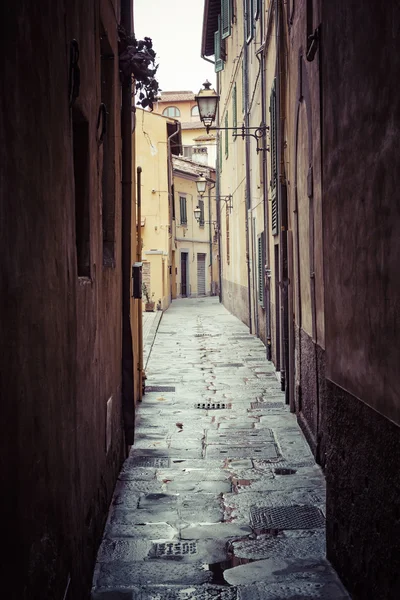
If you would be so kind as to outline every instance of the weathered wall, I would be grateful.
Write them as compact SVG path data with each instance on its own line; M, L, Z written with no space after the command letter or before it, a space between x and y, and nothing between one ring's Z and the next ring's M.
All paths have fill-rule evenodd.
M327 555L355 600L363 600L367 598L398 599L400 591L400 512L399 506L400 488L399 466L400 462L400 428L392 423L359 400L328 382L327 422L329 439L326 470L327 490Z
M222 302L227 309L249 327L248 293L248 290L246 286L241 286L223 278L222 281Z
M1 565L13 587L7 598L51 600L63 598L70 576L69 599L85 598L91 583L91 571L109 502L123 454L121 406L121 302L120 189L115 190L115 267L103 265L101 218L101 179L103 156L96 137L96 123L101 96L100 75L100 3L87 0L70 3L46 0L42 2L2 3L0 19L1 72L5 85L0 96L0 129L3 139L0 149L0 245L2 257L0 271L0 338L4 344L1 359L1 436L2 515L10 528L11 539ZM90 277L78 277L75 238L75 204L72 126L68 100L69 44L74 37L80 44L81 87L77 104L88 122L88 165L87 174L90 232ZM120 125L118 67L114 63L115 104L109 107L115 130L115 182L119 182ZM109 2L101 2L101 15L114 53L117 57L117 15ZM107 452L106 441L106 405L112 395L112 405ZM18 565L17 576L11 576L14 565Z
M323 121L324 184L324 247L326 258L326 283L327 373L332 381L400 425L400 402L398 386L398 372L400 361L400 281L398 267L400 251L400 204L398 200L398 176L400 160L400 139L398 133L400 102L396 81L399 71L400 10L395 0L379 4L367 2L361 6L354 1L340 1L329 7L324 2ZM344 46L337 43L338 35L347 41Z
M324 274L322 228L321 156L320 115L320 47L311 60L307 60L307 36L314 32L321 22L318 0L313 2L289 3L286 8L282 25L288 39L287 45L282 48L281 62L285 67L286 78L285 105L284 139L288 142L285 151L286 174L288 181L288 223L291 239L289 261L291 306L294 332L290 347L290 362L294 365L289 377L290 388L289 393L291 406L295 408L304 432L319 461L324 465L325 430L324 432L326 395L323 383L325 375L324 350L325 346L324 311Z
M323 119L324 248L326 283L326 350L329 396L327 421L329 428L327 456L327 533L328 555L355 598L378 597L387 599L398 598L400 591L399 568L399 508L400 480L398 470L400 454L399 429L391 420L400 423L399 377L400 351L400 283L398 265L400 249L400 205L398 199L400 97L397 82L400 65L398 47L400 36L400 10L397 2L378 3L370 1L360 4L354 0L340 0L334 4L322 3L323 79L322 95Z

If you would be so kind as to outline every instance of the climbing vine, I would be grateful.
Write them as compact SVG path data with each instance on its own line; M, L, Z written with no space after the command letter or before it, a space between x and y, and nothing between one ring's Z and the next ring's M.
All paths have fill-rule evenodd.
M133 81L135 88L135 93L138 97L138 104L144 108L148 107L151 111L154 103L159 95L160 90L156 75L158 64L155 63L156 57L151 38L146 37L142 40L136 40L136 38L128 35L121 26L118 31L119 35L119 63L122 83Z

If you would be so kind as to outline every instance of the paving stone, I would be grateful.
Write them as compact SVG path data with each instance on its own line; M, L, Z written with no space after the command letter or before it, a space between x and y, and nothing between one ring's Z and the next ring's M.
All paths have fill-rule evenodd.
M318 515L318 525L323 525L325 512L325 482L294 416L286 405L272 363L266 361L263 343L249 334L246 326L226 311L216 298L176 300L163 316L146 368L148 390L137 410L136 442L122 468L98 556L93 581L92 600L263 600L305 599L349 600L330 565L325 560L324 529L279 529L283 527L313 526L308 517ZM196 409L197 404L230 405L228 409ZM256 516L267 518L265 533ZM293 509L303 518L293 521ZM175 391L158 391L165 387Z
M100 563L97 575L96 588L116 588L121 586L121 582L123 582L123 587L128 588L136 585L175 584L197 585L212 581L212 573L204 569L202 564L195 563L191 564L185 564L169 561L153 561L149 562L142 561L138 562L128 563L122 562Z

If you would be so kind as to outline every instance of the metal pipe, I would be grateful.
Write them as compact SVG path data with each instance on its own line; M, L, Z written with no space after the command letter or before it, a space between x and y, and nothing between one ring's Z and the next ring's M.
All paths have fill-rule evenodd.
M138 363L137 366L139 382L139 388L141 395L143 392L143 383L145 380L145 376L143 362L143 329L142 300L138 299L138 329L139 351ZM137 168L137 213L136 217L137 225L137 241L136 258L137 262L142 262L142 245L141 222L141 177L142 169L139 165ZM143 399L140 394L139 400Z
M265 241L263 277L264 285L264 302L266 326L266 357L270 362L272 358L271 337L271 314L270 291L270 280L269 276L270 270L269 220L268 185L267 146L266 130L264 132L262 155L262 165L263 183L262 187L263 197L264 237ZM260 62L261 78L261 101L262 125L266 126L266 100L267 96L266 92L265 61L265 54L264 51L255 54ZM266 44L266 38L264 41L264 17L262 13L260 17L260 35L264 48Z
M249 137L246 137L245 152L245 165L246 183L245 188L246 200L244 209L245 211L245 225L246 247L247 279L248 301L248 311L249 329L252 333L252 308L251 285L250 249L248 216L248 212L251 206L250 179L250 141ZM245 40L243 54L244 80L245 117L246 128L249 126L249 116L248 112L249 100L248 77L248 46ZM245 18L243 23L244 35L244 41L246 38L246 20Z
M132 84L130 80L122 85L121 131L122 149L122 188L121 192L122 210L122 407L126 450L134 443L134 423L135 419L134 396L133 350L130 314L131 258L131 227L132 205L132 101ZM131 0L121 0L121 24L127 33L131 34L133 18Z

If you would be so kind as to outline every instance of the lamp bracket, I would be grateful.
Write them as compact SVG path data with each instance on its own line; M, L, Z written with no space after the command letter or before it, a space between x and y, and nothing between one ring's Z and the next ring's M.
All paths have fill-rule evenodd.
M243 139L246 137L254 137L257 143L257 147L256 149L257 153L261 151L269 151L269 147L263 147L259 146L259 142L265 135L268 130L269 132L269 126L265 125L262 125L258 127L246 127L243 125L240 127L212 127L206 125L206 130L208 134L210 130L217 131L227 131L229 130L234 131L233 137L237 137L239 136Z

